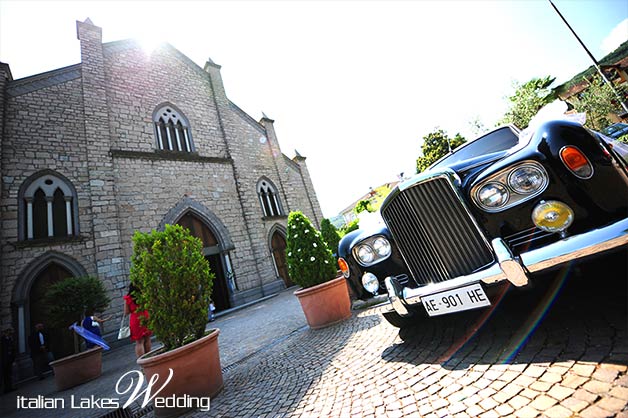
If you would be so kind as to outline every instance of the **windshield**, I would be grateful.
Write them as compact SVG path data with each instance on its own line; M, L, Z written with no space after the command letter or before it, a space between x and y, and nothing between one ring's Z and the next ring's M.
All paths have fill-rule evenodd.
M448 166L458 162L468 160L480 156L507 150L517 146L519 142L519 136L509 127L503 127L477 139L457 149L451 154L444 158L431 167Z

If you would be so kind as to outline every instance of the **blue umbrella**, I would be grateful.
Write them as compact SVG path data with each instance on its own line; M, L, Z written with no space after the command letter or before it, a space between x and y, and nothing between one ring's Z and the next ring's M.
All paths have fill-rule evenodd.
M86 339L88 341L94 344L101 346L105 350L109 350L110 348L106 342L99 336L83 328L82 326L79 326L75 323L68 328L71 329L79 335Z

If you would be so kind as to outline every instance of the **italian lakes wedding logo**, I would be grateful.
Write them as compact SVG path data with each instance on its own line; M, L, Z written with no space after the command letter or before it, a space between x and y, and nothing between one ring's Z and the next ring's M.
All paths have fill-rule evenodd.
M155 408L182 408L197 409L207 413L210 409L210 397L196 397L187 395L179 396L174 395L166 396L158 396L171 380L174 374L172 369L169 369L169 375L165 382L157 389L156 385L159 377L156 373L147 382L144 388L145 377L140 370L133 370L126 373L119 378L115 386L115 392L122 397L100 398L93 395L86 397L77 397L71 394L70 399L50 397L39 395L35 397L17 396L17 409L23 410L34 409L75 409L89 410L100 409L113 409L126 408L141 398L141 407L145 407L152 401ZM122 402L124 395L128 395L126 402Z

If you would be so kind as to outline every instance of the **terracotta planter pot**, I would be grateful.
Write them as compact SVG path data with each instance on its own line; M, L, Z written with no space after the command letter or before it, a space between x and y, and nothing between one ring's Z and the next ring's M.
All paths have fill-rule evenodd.
M156 354L160 349L154 350L140 357L137 362L143 370L148 382L154 374L160 376L153 387L154 391L159 389L166 381L169 375L169 369L173 369L173 376L171 380L157 396L161 398L173 397L178 398L202 398L213 397L223 389L223 379L220 361L218 342L219 329L215 329L206 336L186 345L164 353ZM157 417L164 417L177 416L198 406L198 402L180 407L160 407L156 404L154 410Z
M343 321L351 316L351 304L345 277L340 277L328 282L294 292L299 300L309 326L313 329L318 329Z
M99 377L102 373L102 347L95 347L77 354L71 355L52 362L50 364L54 371L54 377L57 388L60 391L79 385Z

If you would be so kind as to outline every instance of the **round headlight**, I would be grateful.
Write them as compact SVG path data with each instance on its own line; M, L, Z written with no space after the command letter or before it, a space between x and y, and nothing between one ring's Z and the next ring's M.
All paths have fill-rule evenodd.
M391 252L391 247L390 243L387 239L383 237L378 237L373 243L373 248L376 253L381 257L387 257Z
M361 262L367 264L373 261L374 257L374 253L371 247L367 245L360 245L357 250L357 255Z
M367 272L362 276L362 283L364 288L369 292L375 295L376 295L378 290L379 290L379 282L377 278L374 274Z
M522 194L531 194L537 191L543 187L546 181L546 177L542 170L534 166L527 165L516 169L509 175L508 180L509 186L516 192Z
M574 214L571 208L565 204L559 201L543 201L534 208L532 215L532 219L535 225L540 229L549 232L561 232L568 228L571 224L573 222Z
M488 183L483 186L478 190L476 195L478 200L481 205L488 209L496 209L500 207L505 205L508 201L509 195L508 191L505 186L499 183Z

